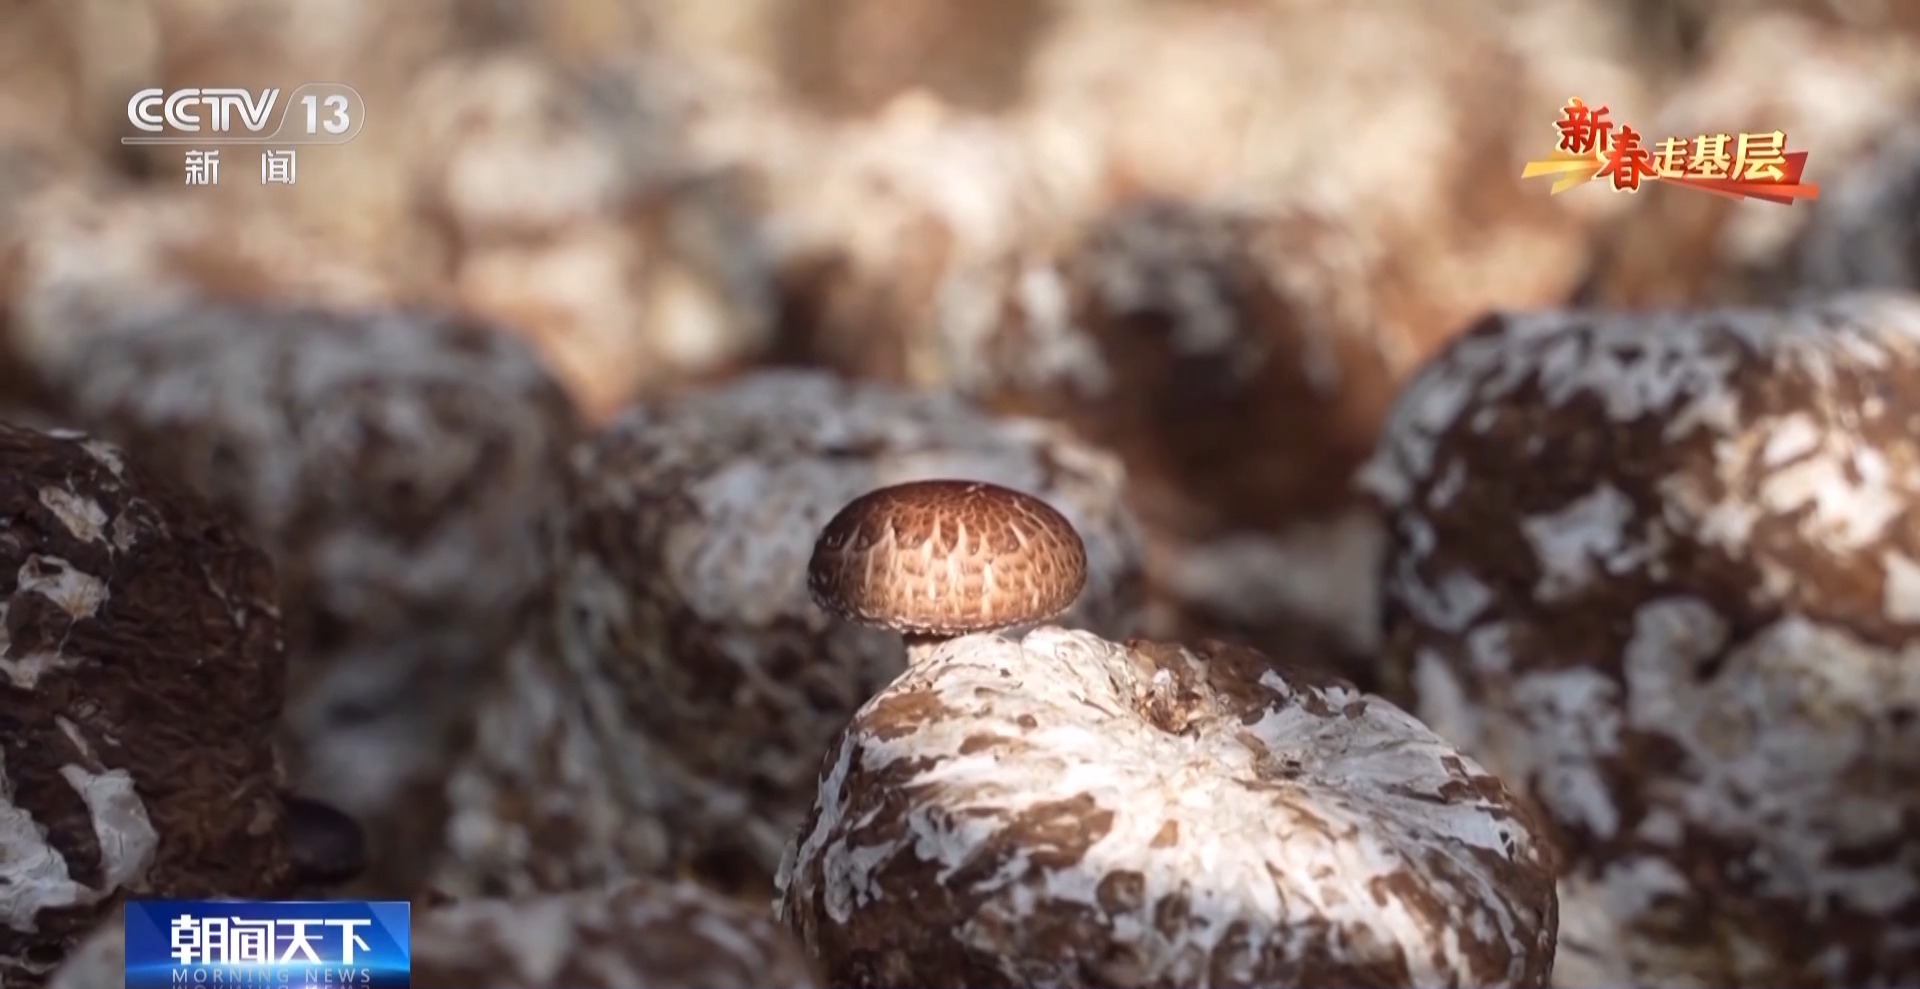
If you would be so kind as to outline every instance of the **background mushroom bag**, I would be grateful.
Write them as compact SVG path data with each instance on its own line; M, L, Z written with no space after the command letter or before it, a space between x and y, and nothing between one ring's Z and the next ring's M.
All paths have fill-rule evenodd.
M0 989L120 985L119 903L130 896L385 898L413 903L418 985L1218 988L1278 985L1889 989L1920 983L1920 639L1910 508L1920 480L1920 3L1841 0L408 0L14 0L0 24ZM1574 98L1608 125L1595 153L1682 147L1686 169L1762 170L1775 139L1819 194L1782 202L1714 195L1658 175L1636 191L1526 179ZM231 143L248 125L167 96L218 86L273 99L265 143ZM351 87L347 140L306 142L301 86Z

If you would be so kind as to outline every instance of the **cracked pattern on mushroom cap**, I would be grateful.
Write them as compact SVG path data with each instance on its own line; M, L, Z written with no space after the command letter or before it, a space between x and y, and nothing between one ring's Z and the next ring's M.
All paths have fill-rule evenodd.
M745 905L688 882L669 883L641 880L599 888L511 900L478 900L438 906L415 917L413 932L413 982L422 989L524 989L528 986L565 986L574 989L682 989L695 986L717 989L811 989L816 983L806 959L789 934L772 922L763 907Z
M0 761L0 984L34 985L118 894L188 897L219 894L270 897L292 889L287 823L278 795L272 741L286 672L271 567L265 555L227 528L205 503L142 472L116 448L77 433L45 433L0 425Z
M574 468L581 491L557 616L559 645L571 691L582 697L626 815L663 815L672 822L673 859L725 885L764 891L786 839L810 801L819 754L855 708L901 669L905 655L898 635L845 622L819 609L809 597L805 572L818 534L834 513L861 494L892 483L963 476L1034 493L1063 513L1085 540L1088 584L1066 620L1124 635L1138 606L1139 550L1133 526L1120 501L1120 474L1111 459L1035 422L994 419L956 400L799 372L767 372L672 403L637 408L579 449ZM560 814L520 784L526 758L501 751L494 769L502 783L486 797L470 797L468 814L512 818Z
M777 909L837 986L1543 985L1552 964L1555 908L1551 867L1526 810L1498 781L1398 708L1337 681L1228 644L1120 643L1044 626L1017 640L982 633L945 642L859 710L822 765L817 801L781 866Z
M964 480L934 480L891 486L860 496L835 516L821 533L810 560L806 580L817 604L848 619L910 633L949 635L1044 621L1069 608L1086 583L1085 545L1066 519L1040 499L999 486Z
M563 497L565 448L575 429L566 398L524 346L484 325L421 311L332 313L286 306L195 306L90 328L73 338L71 358L43 367L73 421L137 448L245 522L277 558L294 664L287 720L290 766L299 789L361 819L376 842L389 836L382 815L411 819L423 812L404 806L417 793L435 789L457 727L529 607L550 582L552 534Z
M1560 983L1565 985L1896 985L1920 979L1920 841L1915 838L1920 772L1920 530L1913 525L1920 500L1920 299L1855 294L1804 308L1640 315L1557 312L1493 317L1454 344L1409 385L1367 478L1391 519L1385 597L1388 673L1426 721L1535 797L1552 817L1563 846Z

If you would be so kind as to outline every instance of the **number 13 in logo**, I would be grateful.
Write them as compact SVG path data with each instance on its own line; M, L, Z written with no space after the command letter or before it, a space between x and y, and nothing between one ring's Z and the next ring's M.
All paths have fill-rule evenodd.
M348 85L329 83L310 83L299 87L295 101L304 111L305 136L317 139L319 143L344 143L358 133L364 119L364 104L359 94Z

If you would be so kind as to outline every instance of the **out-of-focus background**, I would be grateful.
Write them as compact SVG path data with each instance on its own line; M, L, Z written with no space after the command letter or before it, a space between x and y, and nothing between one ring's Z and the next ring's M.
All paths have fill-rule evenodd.
M8 405L30 406L34 359L87 319L185 299L265 298L347 306L415 301L484 315L533 341L589 419L764 365L803 365L967 394L996 409L1057 419L1120 455L1148 544L1149 634L1233 636L1281 653L1364 656L1370 635L1372 528L1354 509L1347 483L1400 379L1437 345L1488 310L1578 301L1636 305L1772 300L1808 289L1918 280L1911 126L1920 93L1920 4L1907 0L1419 0L1324 3L1283 0L12 0L0 36L0 273ZM1737 203L1666 186L1620 195L1598 184L1552 198L1520 166L1552 152L1558 108L1577 95L1648 137L1782 128L1826 192L1817 204ZM365 129L349 145L300 148L294 184L263 184L251 148L227 148L217 186L187 184L181 147L125 147L127 97L142 87L295 87L310 80L349 83L365 98Z
M0 420L86 428L206 493L275 559L288 658L282 776L361 825L370 854L312 805L287 804L288 857L322 883L371 858L364 892L435 899L579 890L626 875L688 874L763 905L783 848L814 798L818 761L853 712L901 670L899 638L830 619L805 597L806 558L822 523L859 492L926 473L994 479L1044 495L1075 518L1093 574L1069 623L1113 639L1233 640L1379 688L1381 521L1353 485L1400 387L1429 354L1491 312L1577 304L1629 307L1764 304L1863 286L1920 288L1920 0L0 0ZM1821 197L1783 207L1655 184L1629 195L1596 183L1556 196L1521 168L1554 152L1559 110L1578 96L1645 139L1783 130ZM278 87L281 113L312 82L348 84L364 99L363 129L341 146L297 145L293 182L265 182L255 145L129 145L128 98L145 89ZM239 792L168 712L133 711L114 725L165 834L176 888L279 896L287 862L206 864L221 834L272 832L203 794ZM105 681L202 672L197 632L137 613L112 628L158 661L84 668ZM77 909L16 959L36 979L96 917ZM8 787L29 820L75 819L64 787ZM68 714L94 704L51 675L36 702ZM217 182L189 182L188 154L219 148ZM1734 837L1724 875L1753 876L1751 842ZM260 696L281 695L276 661ZM1824 886L1805 914L1830 914ZM805 367L843 376L754 373Z

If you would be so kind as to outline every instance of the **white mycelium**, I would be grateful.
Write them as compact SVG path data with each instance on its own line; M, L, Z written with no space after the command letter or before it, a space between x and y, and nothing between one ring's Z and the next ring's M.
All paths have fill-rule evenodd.
M862 709L825 763L814 813L787 853L778 908L834 977L957 986L969 978L1029 985L1251 985L1373 977L1427 984L1517 985L1542 980L1551 955L1553 905L1539 843L1500 785L1408 714L1337 681L1309 680L1279 668L1239 666L1171 646L1144 652L1081 633L1043 626L1019 640L979 634L945 642ZM885 934L910 922L919 925L914 937ZM954 970L959 955L977 967Z
M1920 876L1914 872L1920 701L1920 587L1914 507L1920 500L1920 444L1911 401L1920 382L1920 303L1908 297L1854 294L1799 308L1606 315L1554 312L1499 317L1454 344L1409 386L1367 477L1390 519L1388 655L1427 721L1539 800L1569 840L1561 886L1560 984L1889 984L1920 977Z

